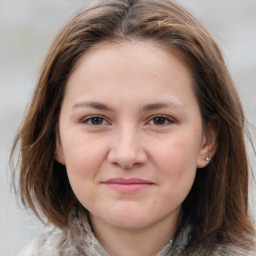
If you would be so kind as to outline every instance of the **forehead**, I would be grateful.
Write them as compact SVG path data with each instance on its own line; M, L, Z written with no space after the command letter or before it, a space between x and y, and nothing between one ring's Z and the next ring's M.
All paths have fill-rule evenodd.
M144 105L159 102L172 100L177 105L185 105L192 101L196 101L191 84L191 78L190 73L186 65L174 54L158 43L149 41L126 41L124 42L106 42L96 45L83 55L76 64L68 80L64 99L70 99L74 105L83 100L102 102L119 106L124 103L131 106L137 106L142 101Z
M164 66L169 69L168 64L176 62L175 64L182 68L184 73L191 73L187 64L185 63L183 55L180 51L173 49L165 44L150 40L140 40L126 41L106 41L98 43L94 45L78 59L70 73L69 78L73 76L77 69L85 71L89 70L94 71L101 69L102 73L106 68L110 67L111 74L118 70L120 71L127 72L131 71L133 67L137 66L139 72L148 69L152 69L150 70L160 74ZM114 69L117 65L118 69Z
M97 56L101 56L102 60L108 61L111 56L113 52L120 54L119 59L123 58L124 61L125 57L127 60L134 55L137 55L137 53L141 53L138 55L145 57L141 61L153 60L155 63L160 56L160 54L162 59L164 55L166 60L171 56L176 58L186 68L189 73L191 73L190 67L186 61L186 57L184 53L180 49L175 49L169 45L165 42L162 42L151 39L141 39L127 40L109 40L100 42L93 45L77 60L69 75L70 77L74 71L81 65L81 62L84 62L87 58L93 65L93 61ZM147 50L151 51L150 56L147 51L142 51Z

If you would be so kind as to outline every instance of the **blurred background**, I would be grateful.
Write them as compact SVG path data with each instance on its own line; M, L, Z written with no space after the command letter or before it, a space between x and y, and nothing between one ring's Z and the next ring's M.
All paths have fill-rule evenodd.
M80 7L90 1L82 0L0 0L0 121L0 208L0 256L7 256L17 255L18 251L43 230L43 226L33 217L17 206L14 195L10 187L10 175L8 160L14 136L24 115L24 111L29 100L44 58L49 47L57 32L76 11ZM189 10L205 24L221 47L227 63L241 97L248 120L252 126L256 128L256 0L251 0L176 0ZM252 212L255 212L255 208L255 183L251 188L251 195L250 199ZM255 157L252 153L252 149L248 148L253 169L256 169ZM254 131L253 139L256 147L256 139Z

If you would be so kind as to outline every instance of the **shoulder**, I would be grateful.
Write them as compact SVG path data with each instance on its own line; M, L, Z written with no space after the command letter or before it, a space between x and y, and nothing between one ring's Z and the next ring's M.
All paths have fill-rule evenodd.
M21 250L18 256L46 256L44 255L50 256L54 256L59 255L58 249L61 242L63 236L59 230L59 232L53 231L49 232L47 232L38 236L36 239L32 240L30 244Z
M187 255L196 256L239 256L256 256L256 248L255 246L248 248L239 246L231 245L217 245L213 250L212 248L209 252L209 248L201 248L194 251L193 252L193 253Z
M190 248L189 250L184 252L183 256L211 256L256 256L256 244L249 246L251 247L241 245L237 245L233 244L229 243L231 244L217 244L210 246L212 247L207 247L203 244L193 247L195 248Z
M19 252L18 256L31 256L33 255L34 245L34 239L29 245L24 248Z
M250 247L251 248L240 247L232 245L228 245L230 246L224 246L218 247L217 246L216 251L212 256L256 256L256 246Z

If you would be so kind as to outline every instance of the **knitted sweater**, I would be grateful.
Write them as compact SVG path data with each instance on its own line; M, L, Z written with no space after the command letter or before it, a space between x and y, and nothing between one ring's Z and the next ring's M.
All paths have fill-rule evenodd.
M54 231L41 235L19 253L18 256L110 256L107 251L103 248L94 235L90 225L86 216L80 214L76 215L72 214L72 223L70 227L64 230ZM186 223L183 228L179 232L176 237L166 244L163 249L159 252L157 256L179 256L177 255L205 256L256 256L256 248L239 248L233 245L218 245L213 253L209 254L205 252L203 248L201 248L189 254L184 253L189 243L192 229L192 225Z

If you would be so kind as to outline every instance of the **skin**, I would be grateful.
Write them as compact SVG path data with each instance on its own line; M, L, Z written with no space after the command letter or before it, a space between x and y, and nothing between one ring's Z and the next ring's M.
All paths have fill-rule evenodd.
M199 106L191 85L191 78L189 69L173 54L156 43L149 41L134 41L118 43L100 43L89 50L76 64L68 80L65 94L61 109L59 124L60 141L57 146L61 156L56 156L57 161L66 166L70 184L77 198L88 211L94 232L99 241L111 255L156 255L175 233L182 203L188 194L194 181L197 168L205 167L209 162L205 160L205 156L213 157L216 137L214 130L209 128L203 129ZM108 184L109 179L142 179L148 184Z

